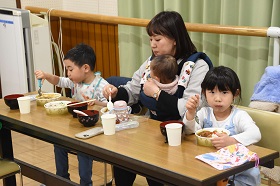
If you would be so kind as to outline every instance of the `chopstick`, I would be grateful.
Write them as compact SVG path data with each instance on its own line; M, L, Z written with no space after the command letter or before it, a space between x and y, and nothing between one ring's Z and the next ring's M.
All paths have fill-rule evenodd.
M68 106L72 106L77 105L84 103L95 101L97 99L92 99L90 100L84 101L76 103L70 104L66 105Z

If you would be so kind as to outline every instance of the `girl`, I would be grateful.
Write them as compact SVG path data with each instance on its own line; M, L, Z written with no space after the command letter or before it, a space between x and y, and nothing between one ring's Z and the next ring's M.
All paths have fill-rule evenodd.
M233 101L237 98L241 99L241 88L239 78L233 70L227 67L221 66L212 69L207 73L201 85L202 90L202 94L205 98L209 106L201 108L198 112L197 110L199 103L199 96L196 95L189 98L186 104L187 111L184 120L186 133L190 134L202 128L216 127L228 129L230 132L230 136L223 134L217 134L218 137L214 138L211 140L214 147L218 149L237 143L241 143L246 146L258 142L261 138L261 133L248 113L233 106ZM259 169L255 167L236 175L234 181L235 185L250 185L255 186L260 185L260 174Z

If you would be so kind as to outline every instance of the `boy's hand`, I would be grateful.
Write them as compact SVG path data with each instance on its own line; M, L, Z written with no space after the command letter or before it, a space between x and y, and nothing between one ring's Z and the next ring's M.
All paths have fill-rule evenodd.
M199 95L195 95L195 96L190 97L186 103L187 114L186 115L186 119L189 120L189 121L194 119L196 112L196 110L199 105Z
M37 79L41 79L42 81L42 85L45 79L46 80L50 83L54 85L57 85L59 81L59 76L54 75L52 74L46 73L40 70L36 70L34 73Z
M42 81L41 83L43 84L43 83L46 78L46 76L44 72L40 70L36 70L34 73L36 78L39 79L43 80Z
M90 106L93 106L95 103L95 101L90 101L92 102L88 102L89 107Z
M89 97L84 95L83 93L82 96L83 97L85 101L92 99L92 98ZM87 103L89 106L93 106L95 103L95 101L91 101Z
M45 75L43 71L40 70L36 70L34 73L37 79L45 79Z

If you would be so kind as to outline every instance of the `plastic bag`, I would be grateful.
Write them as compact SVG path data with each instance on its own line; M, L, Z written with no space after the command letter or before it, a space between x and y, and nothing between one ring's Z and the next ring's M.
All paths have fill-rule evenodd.
M127 129L135 128L139 126L139 122L137 121L131 120L133 121L121 122L120 124L116 124L116 129L114 130L119 131Z

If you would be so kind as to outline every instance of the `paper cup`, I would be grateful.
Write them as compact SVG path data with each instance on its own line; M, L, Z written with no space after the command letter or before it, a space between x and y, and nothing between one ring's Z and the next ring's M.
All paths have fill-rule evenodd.
M165 126L167 134L168 142L169 145L172 146L177 146L181 145L181 140L182 128L182 124L174 123L170 123L172 124L168 124Z
M114 114L103 114L101 117L102 124L105 136L106 135L111 135L115 134L116 119L116 115Z
M20 111L21 114L25 114L30 113L30 106L31 98L28 96L23 96L25 97L21 97L17 98L18 103Z

